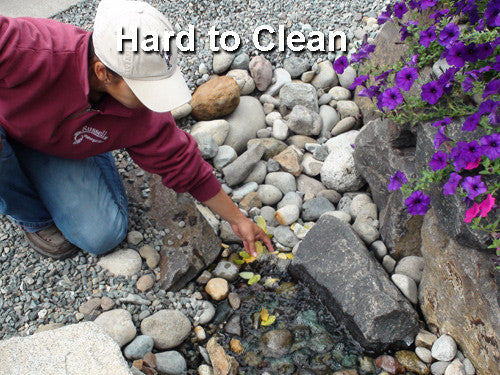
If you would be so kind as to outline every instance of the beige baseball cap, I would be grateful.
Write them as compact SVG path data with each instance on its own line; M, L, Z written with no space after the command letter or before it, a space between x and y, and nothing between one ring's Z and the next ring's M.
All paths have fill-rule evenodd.
M174 31L173 27L164 15L150 5L142 1L116 0L102 0L97 9L92 37L96 56L100 59L102 63L123 77L125 81L132 91L145 106L156 112L168 112L191 100L191 94L177 63L177 49L174 36L167 45L164 31ZM141 48L141 44L148 35L159 35L159 51L146 52ZM122 41L122 35L126 36L137 35L137 44L129 39ZM119 52L119 43L123 51Z

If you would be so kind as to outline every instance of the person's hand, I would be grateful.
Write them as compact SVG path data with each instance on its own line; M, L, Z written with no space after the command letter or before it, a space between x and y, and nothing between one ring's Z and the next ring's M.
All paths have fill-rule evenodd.
M232 229L242 240L246 251L252 256L257 257L257 254L255 246L255 241L261 240L270 252L275 251L269 238L264 231L260 227L250 220L245 217L233 224L231 224Z

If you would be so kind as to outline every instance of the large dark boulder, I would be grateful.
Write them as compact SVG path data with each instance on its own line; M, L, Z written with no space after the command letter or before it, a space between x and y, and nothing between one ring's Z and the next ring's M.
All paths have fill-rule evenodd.
M500 273L492 259L495 256L493 250L488 253L473 248L460 245L449 236L450 231L441 229L441 225L435 212L432 208L425 216L422 231L422 254L425 259L425 267L419 289L419 298L422 312L430 329L440 334L449 334L457 341L465 355L472 361L479 375L500 374L500 312L498 286L495 276L499 277Z
M160 269L161 273L161 284L163 288L173 290L180 289L216 260L221 250L220 239L196 207L194 199L187 193L177 193L163 185L159 176L147 173L137 177L138 170L134 170L129 173L130 184L125 181L130 210L140 210L137 214L143 227L150 227L167 233L163 240L164 244L161 249ZM149 196L145 199L141 188L146 186L150 188ZM182 220L186 224L183 226L178 225Z
M421 217L408 214L404 201L404 195L399 191L389 192L388 187L390 177L400 169L408 177L415 175L418 169L415 159L415 147L416 137L408 128L403 127L388 119L376 119L363 127L355 141L354 158L356 167L369 185L373 198L379 209L380 233L392 256L398 258L410 255L419 255L420 249L420 229L422 221Z
M389 348L407 347L413 340L418 330L418 315L412 306L391 281L383 268L368 251L363 243L348 224L332 216L323 216L309 232L301 243L289 268L292 275L303 282L319 296L338 321L343 322L357 340L368 350L381 352Z

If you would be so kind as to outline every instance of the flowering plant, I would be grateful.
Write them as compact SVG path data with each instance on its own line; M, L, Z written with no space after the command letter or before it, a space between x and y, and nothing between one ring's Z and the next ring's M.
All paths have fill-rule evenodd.
M436 132L434 140L435 152L418 178L411 179L399 171L391 177L388 190L402 189L406 197L405 203L410 215L425 215L432 199L424 193L433 183L442 186L442 195L452 195L459 191L468 208L463 221L472 224L474 229L484 230L491 235L491 246L500 257L500 240L497 197L500 186L500 136L499 132L500 76L500 35L500 0L450 0L408 0L398 2L384 11L378 19L379 25L391 20L399 25L401 40L409 46L407 56L391 67L379 68L364 64L365 71L356 78L350 89L363 86L358 95L370 98L384 115L400 123L411 124L432 122ZM363 62L376 47L365 41L358 51L351 55L351 63ZM461 137L453 137L450 123L462 122ZM424 12L430 13L429 22L418 22L413 15ZM334 66L342 71L347 62L342 60Z

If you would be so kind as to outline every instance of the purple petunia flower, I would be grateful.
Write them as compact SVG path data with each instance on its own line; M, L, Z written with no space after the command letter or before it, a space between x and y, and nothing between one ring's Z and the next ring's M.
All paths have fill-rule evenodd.
M453 195L455 192L458 186L459 182L462 178L458 173L452 172L449 177L448 182L443 185L443 195Z
M421 10L425 10L436 5L437 1L438 0L421 0L420 3L420 8Z
M353 82L351 86L350 85L350 90L354 90L357 86L361 86L362 85L368 80L369 76L367 75L359 75L361 76L356 77Z
M486 192L487 188L485 184L481 180L481 176L477 175L479 176L470 177L470 176L466 177L462 183L462 186L468 193L467 197L472 200L479 195Z
M451 139L447 137L444 132L444 127L440 127L442 128L439 128L434 140L434 143L436 150L440 148L441 145L445 142L450 140Z
M447 117L439 121L437 121L432 123L432 126L436 127L440 127L448 125L451 123L451 118Z
M420 32L420 44L425 47L429 47L430 43L435 40L437 39L436 31L434 26L431 26L431 27L427 29Z
M500 103L492 100L487 100L483 102L482 102L479 107L478 112L481 115L489 114L495 111L499 105Z
M432 81L422 86L422 91L421 96L422 100L423 100L433 105L436 104L443 94L443 88L439 83L435 81Z
M358 95L359 96L363 96L367 98L373 99L376 96L380 94L380 87L376 86L370 86L365 89L360 91Z
M496 160L500 155L500 133L495 133L493 134L482 137L480 141L482 153L488 157L492 161Z
M388 21L392 20L391 19L391 12L390 8L387 8L387 10L381 13L379 17L378 16L378 21L377 21L379 25L382 25Z
M418 74L417 69L410 67L406 67L404 68L398 72L395 79L396 83L402 90L406 91L410 90L410 89L415 81L418 77Z
M491 95L500 94L500 79L499 79L491 81L487 84L484 90L482 97L484 99L489 96Z
M493 27L497 27L500 26L500 3L497 1L489 1L487 7L485 11L484 16L488 25Z
M393 87L386 90L380 95L379 100L382 104L380 104L384 107L386 107L390 110L396 109L397 105L398 105L402 103L404 99L399 88L397 87Z
M462 83L462 88L464 92L465 93L469 92L473 90L474 86L475 79L472 76L468 75L464 80Z
M418 60L418 58L419 54L414 54L416 55L412 55L410 59L410 65L415 66L417 64Z
M445 168L447 164L447 155L445 152L441 151L437 151L430 160L429 165L433 171L441 170Z
M437 11L431 15L430 14L429 18L434 19L434 23L436 23L438 22L445 16L449 13L449 9L445 9Z
M348 60L346 56L342 55L342 56L335 60L334 65L333 63L334 70L335 70L337 74L343 74L345 69L346 69L349 64Z
M414 215L424 215L428 210L430 202L430 197L426 195L420 191L414 191L409 197L405 199L405 204L407 207L409 214Z
M408 30L408 27L404 25L401 25L399 31L401 36L401 40L402 42L406 40L407 38L411 36L411 34Z
M378 76L375 77L375 79L376 81L380 81L384 83L387 79L387 78L393 71L393 69L391 69L383 73Z
M463 56L466 61L473 63L477 61L479 57L478 54L478 49L476 44L475 43L471 43L467 45L465 45L464 52Z
M450 157L453 161L453 163L457 172L465 168L472 166L472 163L478 162L478 159L481 158L483 152L482 148L476 140L466 143L468 142L457 142L456 146L452 148L450 153Z
M391 175L390 181L388 185L388 190L392 191L400 189L402 185L406 183L407 179L405 175L402 171L397 171L392 177Z
M445 46L449 46L453 44L459 37L460 36L460 32L458 26L453 23L449 23L448 25L444 27L439 36L439 40L441 44Z
M400 2L395 4L394 7L394 15L399 19L403 18L402 17L408 10L404 1L402 1Z
M463 124L462 129L464 131L474 131L479 123L480 119L480 117L479 113L474 113L465 120Z
M465 46L462 41L458 41L450 48L446 57L446 60L449 65L455 66L459 68L463 67L465 63L465 57L464 59L465 51Z
M491 43L480 43L482 44L478 44L476 49L476 53L479 60L483 60L489 57L493 52L494 51Z
M438 84L442 86L444 91L448 94L450 93L453 87L453 83L455 80L455 74L461 69L454 67L450 67L440 76L438 80Z
M475 28L477 32L478 31L483 31L485 29L486 25L485 21L484 19L480 19L477 24Z

